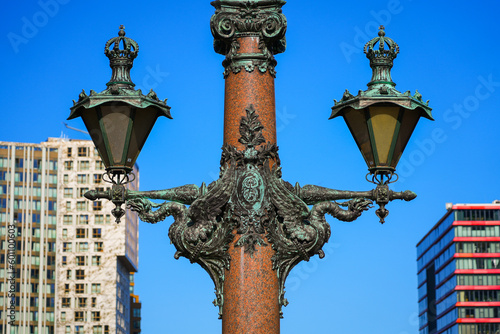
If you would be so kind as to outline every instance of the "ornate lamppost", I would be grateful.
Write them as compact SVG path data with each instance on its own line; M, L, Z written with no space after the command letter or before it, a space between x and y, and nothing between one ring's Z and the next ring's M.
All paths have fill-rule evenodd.
M163 115L170 118L169 107L158 99L153 91L146 95L134 89L129 74L133 59L137 56L138 46L120 30L119 37L107 41L105 54L110 58L113 75L106 90L98 94L92 91L88 97L84 92L72 108L70 118L82 116L103 159L112 188L105 192L90 191L85 196L91 200L106 198L117 205L113 212L118 221L123 214L122 203L139 214L140 219L149 223L156 223L172 215L175 221L169 228L169 237L177 250L175 258L182 256L201 265L208 273L215 284L216 296L214 303L218 307L224 333L279 333L279 320L282 315L282 306L289 304L284 295L286 278L293 267L317 254L323 258L322 248L330 236L330 227L325 218L325 213L343 221L353 221L374 202L380 206L376 212L382 223L388 212L385 206L394 199L412 200L417 196L410 191L396 192L389 189L399 159L420 117L432 118L428 104L423 102L420 95L397 92L390 76L393 60L399 51L397 44L386 36L383 30L364 47L374 73L367 89L354 96L348 92L332 108L331 118L343 116L369 167L370 181L376 184L375 189L368 191L342 191L311 185L292 185L282 179L276 136L274 84L276 62L274 55L285 51L286 19L281 10L285 0L258 0L254 1L220 0L211 3L217 9L210 22L216 52L226 55L223 62L225 83L224 137L219 179L207 186L186 185L170 189L154 191L132 191L124 189L133 165L157 117ZM150 199L167 201L161 204L152 203Z

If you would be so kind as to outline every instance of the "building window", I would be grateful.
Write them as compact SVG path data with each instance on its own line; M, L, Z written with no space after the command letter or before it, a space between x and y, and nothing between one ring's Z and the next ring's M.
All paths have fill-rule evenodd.
M94 245L94 251L97 252L103 252L103 242L95 242Z
M65 161L64 164L65 170L72 170L73 168L73 161Z
M87 232L86 234L87 230L84 228L77 228L76 231L76 238L86 238L87 236Z
M71 270L67 270L66 275L66 279L70 280L72 277L72 272Z
M111 220L110 216L108 213L106 216L106 221L105 219L106 224L110 224Z
M66 312L61 312L61 321L64 321L62 322L66 321Z
M87 182L87 174L77 174L77 183L82 184L86 184Z
M77 252L87 252L88 250L88 242L78 242L76 245L77 248L76 249Z
M73 196L73 188L64 188L64 197L67 198L72 198Z
M66 201L65 205L66 209L66 211L71 211L71 201Z
M91 307L95 308L97 303L96 302L97 298L96 297L92 297L91 300Z
M84 187L83 188L79 188L79 195L80 197L84 197L85 193L90 190L88 189L90 188Z
M63 183L69 183L69 176L68 174L64 174L63 177Z
M85 292L85 284L75 284L75 293L80 294L86 293Z
M78 201L77 204L77 211L86 211L87 209L87 202L85 201Z
M76 272L76 279L79 280L83 280L85 277L85 271L81 269L77 269Z
M100 334L104 333L102 331L102 326L93 326L93 334Z
M93 311L92 314L92 321L100 321L101 319L100 315L100 311Z
M141 309L137 308L134 308L133 311L133 317L139 318L140 316L141 318Z
M485 221L500 220L500 210L479 210L475 209L473 210L459 210L455 212L456 220L461 221Z
M100 293L101 291L101 284L99 283L92 283L92 293Z
M80 161L79 164L79 170L83 171L88 170L89 170L90 164L91 163L87 160L83 161Z
M75 311L75 321L81 322L85 321L85 312L83 311Z
M71 298L63 297L62 300L62 306L63 308L67 308L71 307L70 304Z
M102 209L102 202L100 201L94 201L93 204L93 209L94 211L98 211Z
M99 256L92 256L92 265L97 266L99 266L101 261L101 257Z
M62 256L62 263L63 267L65 265L67 265L67 256Z
M84 326L75 326L75 334L84 334Z
M72 243L70 242L63 242L63 252L71 252L72 250Z
M79 215L78 218L78 224L80 224L87 225L89 222L89 216L87 215Z
M105 168L104 164L101 160L97 160L99 161L96 161L96 169L99 170L104 170Z
M500 253L500 242L457 242L456 245L456 252L463 253Z
M72 221L73 216L71 215L64 215L63 218L63 224L66 225L72 225L73 223L73 219Z
M103 224L104 222L104 215L100 214L96 214L95 217L95 224Z
M67 157L71 157L72 155L72 149L73 148L69 147L67 149Z
M101 228L94 228L93 230L92 237L95 238L100 238L102 237Z
M62 236L63 238L67 238L67 233L68 235L67 230L68 229L63 229L62 232Z
M64 293L69 293L70 291L70 285L68 284L64 284Z
M96 184L100 184L102 181L102 174L94 174L94 183Z
M78 305L80 308L84 308L87 307L87 298L78 298Z
M15 168L23 168L23 165L24 159L20 158L16 158L15 161Z
M87 155L87 147L79 147L78 150L78 157L86 157Z
M86 256L76 256L76 264L79 266L85 266L86 264Z

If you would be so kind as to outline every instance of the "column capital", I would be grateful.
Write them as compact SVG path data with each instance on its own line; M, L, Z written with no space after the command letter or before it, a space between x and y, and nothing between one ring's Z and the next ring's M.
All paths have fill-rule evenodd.
M212 33L214 37L214 51L227 56L222 65L226 68L223 76L227 77L230 72L237 73L244 69L248 72L252 72L256 68L264 74L267 70L274 77L275 73L274 68L276 64L274 55L285 51L286 45L285 35L287 24L286 18L282 13L281 7L286 3L282 0L256 0L250 1L228 0L218 0L211 3L216 9L210 23ZM244 37L252 37L258 39L258 50L249 50L239 44Z

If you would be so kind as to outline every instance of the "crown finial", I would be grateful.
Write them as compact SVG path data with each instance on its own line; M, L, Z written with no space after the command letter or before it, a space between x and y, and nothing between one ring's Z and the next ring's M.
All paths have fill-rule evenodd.
M378 36L366 43L364 47L364 52L370 61L370 66L373 71L372 79L368 85L370 87L377 84L377 89L379 85L389 85L394 87L395 85L391 77L390 71L393 65L393 61L399 52L399 45L390 38L385 36L385 28L382 24L379 28ZM378 48L375 47L378 42ZM387 44L388 49L385 48Z
M384 30L385 28L382 24L379 28L378 36L379 35L381 37L385 36L385 32Z
M118 33L119 36L121 37L125 36L125 32L124 28L125 29L124 25L120 25L119 27L120 31Z
M397 43L389 37L385 37L385 28L382 24L379 28L378 37L374 38L365 44L364 48L364 52L370 60L377 57L382 57L394 59L399 52L399 47ZM379 42L379 46L378 50L375 49L375 45ZM387 51L384 46L387 45L389 49Z
M120 25L119 28L118 37L115 37L108 40L105 46L105 54L110 60L110 66L112 69L112 78L107 84L108 86L113 85L117 85L123 88L130 88L135 86L131 80L130 75L130 70L133 65L133 61L137 56L139 49L137 42L125 36L125 29L124 25Z

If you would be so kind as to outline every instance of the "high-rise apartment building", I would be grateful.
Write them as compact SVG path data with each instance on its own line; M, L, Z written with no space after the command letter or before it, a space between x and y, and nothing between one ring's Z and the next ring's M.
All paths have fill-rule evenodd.
M0 334L27 333L48 334L90 333L95 334L131 332L130 272L136 272L138 264L138 220L135 213L128 211L119 225L110 214L113 204L107 201L88 202L83 196L86 191L98 188L107 189L109 184L103 182L104 167L91 141L79 140L50 139L42 144L27 144L0 142L0 254ZM10 271L13 243L15 243L14 280L10 280ZM134 190L138 188L138 170L135 169L136 180L128 185ZM15 313L15 321L9 322L12 308ZM11 290L14 295L14 299L8 298ZM15 233L11 233L11 226L15 225Z
M419 334L500 334L500 201L489 204L447 204L447 212L417 245L419 321Z
M27 144L0 143L0 308L0 333L54 333L55 303L56 242L57 176L58 149L47 143L41 145Z

